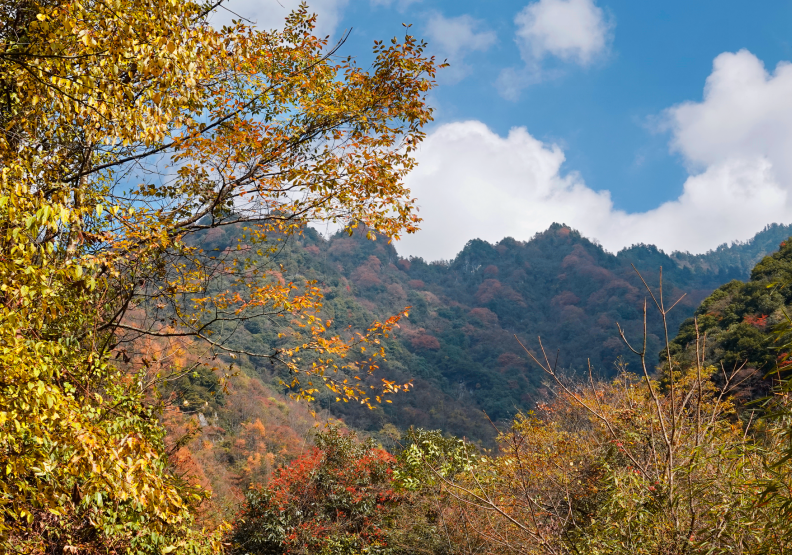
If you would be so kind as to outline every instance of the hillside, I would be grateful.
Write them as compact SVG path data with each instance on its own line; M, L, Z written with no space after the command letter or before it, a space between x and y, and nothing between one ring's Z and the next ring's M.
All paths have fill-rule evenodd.
M785 240L792 232L792 226L770 224L762 231L746 242L736 242L730 245L722 244L714 250L698 255L693 255L689 253L675 252L670 255L679 265L693 268L733 274L739 279L744 280L748 278L756 264L768 254L778 249L779 243Z
M766 395L772 383L767 374L775 368L778 359L786 355L779 347L785 343L783 332L788 332L787 320L792 302L792 242L782 242L780 250L764 258L756 265L747 281L731 281L721 286L703 301L692 317L685 320L671 346L672 358L683 365L695 362L696 320L700 337L706 337L703 359L705 364L723 368L726 373L737 372L738 380L746 380L735 391L739 397L748 400Z
M665 298L672 301L686 294L671 314L669 329L676 330L714 289L735 279L747 279L751 261L776 248L792 231L787 226L769 226L751 241L699 255L680 253L666 254L652 246L637 245L613 255L566 226L555 224L526 243L507 238L495 245L478 240L471 241L452 261L428 263L421 259L401 259L393 245L381 240L367 240L362 232L349 236L341 233L327 240L309 228L298 241L285 242L276 259L279 275L288 280L303 277L317 281L326 293L325 316L334 320L335 329L364 329L371 321L395 314L406 306L412 307L397 336L386 343L388 359L378 374L399 381L414 380L412 392L395 396L393 403L371 410L350 404L337 404L330 395L319 396L318 404L351 425L385 439L392 427L403 428L415 425L489 442L494 434L492 422L507 421L517 409L530 407L543 396L543 376L529 362L513 335L535 350L540 336L549 354L568 372L584 372L589 360L598 375L612 375L617 357L634 364L616 331L617 321L636 340L642 330L642 306L646 295L633 263L653 288L658 286L658 270L663 267ZM251 350L265 349L277 340L263 323L250 320L229 339L233 345ZM267 363L243 357L235 361L245 373L275 387L285 377ZM236 246L240 233L228 228L214 230L201 241L206 250L225 250ZM662 335L660 322L650 313L648 347L653 354L660 351Z

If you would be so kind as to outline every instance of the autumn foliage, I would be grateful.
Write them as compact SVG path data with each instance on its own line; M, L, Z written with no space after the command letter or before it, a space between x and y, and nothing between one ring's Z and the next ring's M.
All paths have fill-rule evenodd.
M369 442L359 443L353 435L341 433L338 428L331 428L317 436L316 447L286 467L279 469L268 484L254 487L248 492L246 505L237 522L232 538L234 553L266 554L289 553L397 553L395 538L400 527L409 528L410 519L407 513L398 513L401 506L410 504L408 493L397 491L393 476L396 461L391 455Z
M655 380L646 364L646 341L634 347L643 364L633 374L623 365L615 379L603 381L592 375L571 378L554 365L540 341L536 353L526 348L526 355L548 376L553 396L531 412L518 414L509 428L499 434L497 452L480 452L472 445L424 435L410 445L401 458L406 464L402 474L424 477L407 483L440 502L458 553L572 554L737 553L741 554L788 553L792 548L792 537L788 525L792 471L789 442L790 398L788 380L777 386L772 397L747 408L733 402L743 377L739 367L729 371L704 364L704 338L695 326L694 363L688 367L668 360L664 381ZM647 286L647 294L664 318L670 308ZM788 338L788 327L776 330L779 338Z
M322 292L311 280L283 281L269 258L280 239L299 234L309 221L332 220L353 228L361 223L390 238L415 230L418 220L403 179L415 164L411 155L432 115L424 100L433 83L435 64L415 38L375 44L371 68L363 70L312 33L314 22L305 5L289 16L282 30L263 31L238 23L219 29L208 22L218 3L162 0L106 2L0 1L0 271L0 449L4 471L0 479L0 543L2 551L170 553L222 549L217 534L195 525L194 506L206 495L171 472L165 454L165 433L159 421L163 386L199 368L185 357L132 359L128 346L146 338L192 338L203 346L192 352L213 367L219 354L229 362L240 355L227 344L240 323L262 318L278 340L253 355L285 367L295 392L310 397L321 386L363 402L404 388L392 381L360 386L354 376L375 371L382 352L377 343L396 326L399 316L334 334L322 313ZM232 225L245 229L234 249L206 253L195 242L197 234Z
M533 414L520 415L498 439L500 451L488 452L438 433L414 432L398 460L376 446L333 428L309 442L312 411L272 392L275 385L304 400L339 401L373 410L387 432L385 397L410 388L409 364L429 360L446 374L427 377L456 384L446 412L432 391L412 402L411 416L469 425L459 414L473 396L491 403L502 423L514 414L513 392L521 402L532 399L540 384L525 375L524 355L513 347L490 350L539 298L559 311L542 315L569 339L590 307L606 307L596 321L610 324L625 312L632 332L641 327L642 288L618 265L564 226L548 230L546 246L472 243L453 268L459 280L447 280L447 266L396 260L382 244L418 228L415 201L404 183L433 112L426 103L438 65L415 36L375 43L368 68L340 55L343 44L313 35L315 19L302 4L277 31L259 30L239 21L219 29L209 23L220 3L165 0L0 0L0 469L0 552L93 554L250 553L688 553L778 553L790 550L789 390L779 386L763 420L745 422L715 378L707 354L683 361L689 341L670 351L665 381L654 381L647 368L647 349L660 348L660 326L645 331L640 378L623 371L616 381L568 382L544 359L557 396ZM332 243L330 255L353 255L361 236L378 242L330 287L303 267L287 270L278 258L288 244L309 238L308 223L338 223L350 236ZM778 322L787 294L772 290L768 304L728 315L712 302L706 329L716 330L720 318L737 318L719 339L728 352L741 355L740 341L748 337L766 365L767 327ZM554 270L552 295L525 284L561 248L565 256ZM758 268L748 300L769 300L758 293L779 257ZM463 292L467 305L441 302L439 282ZM462 346L471 347L490 367L458 364ZM393 336L413 300L417 322L403 327L404 346ZM402 357L390 377L377 374L388 351ZM222 520L244 496L244 506L233 528ZM616 353L610 337L599 335L604 357ZM376 315L375 295L389 300L388 313ZM359 293L357 306L337 297L336 292ZM687 283L711 284L679 269ZM235 385L249 395L228 403ZM305 252L315 257L323 251L310 244Z

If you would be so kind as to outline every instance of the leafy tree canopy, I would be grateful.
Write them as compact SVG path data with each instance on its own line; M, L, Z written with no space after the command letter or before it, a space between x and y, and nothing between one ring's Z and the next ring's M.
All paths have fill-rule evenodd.
M263 316L285 340L257 354L289 367L297 389L309 397L316 388L302 378L306 373L344 397L368 401L370 390L332 377L356 349L386 334L396 320L373 324L366 334L331 335L318 315L323 293L310 281L285 282L266 262L276 238L298 234L310 220L329 220L354 226L360 223L391 238L414 230L418 220L402 178L414 165L411 154L432 114L424 99L433 84L435 65L415 38L375 43L372 67L363 69L312 34L314 20L304 6L290 15L282 31L259 31L240 22L218 30L207 23L217 3L164 0L126 1L0 0L0 398L0 540L4 550L105 549L132 552L165 552L220 548L215 536L192 530L191 506L201 498L167 470L162 431L152 404L158 383L191 370L175 360L185 338L201 339L209 359L223 349L239 323ZM205 253L188 240L192 234L233 224L245 226L245 235L226 253ZM172 357L128 360L126 346L142 340L174 341ZM364 372L377 366L358 361L349 371ZM377 390L394 392L399 386L385 381Z
M289 553L354 555L360 553L390 555L418 553L448 554L449 547L438 531L437 513L426 506L419 497L402 488L394 476L397 465L396 460L384 450L375 447L372 441L360 442L353 433L344 434L337 428L332 427L316 436L316 447L286 467L279 469L269 484L255 486L247 493L246 504L231 536L232 551L239 554L266 555Z

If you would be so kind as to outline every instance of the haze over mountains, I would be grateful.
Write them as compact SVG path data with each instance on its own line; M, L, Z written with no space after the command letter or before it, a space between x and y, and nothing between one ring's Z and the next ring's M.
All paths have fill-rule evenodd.
M319 397L319 404L351 425L382 437L391 425L401 428L417 425L487 442L494 436L492 422L507 421L519 409L527 409L544 396L543 375L528 359L515 337L536 351L539 335L549 354L568 372L582 372L590 362L596 374L610 375L619 356L630 365L636 362L617 335L617 321L631 338L639 341L643 324L642 307L647 294L633 265L653 288L657 288L662 267L665 300L672 302L685 295L670 315L669 328L672 338L681 324L714 289L734 279L746 280L753 266L792 234L792 226L770 225L748 242L725 245L705 254L665 253L650 245L637 245L613 254L564 225L555 224L526 243L507 238L495 244L473 239L452 261L428 263L420 258L402 259L394 247L383 240L367 241L364 233L338 234L328 239L308 228L299 241L287 242L277 258L284 279L315 279L325 290L325 312L337 329L363 329L374 320L383 319L410 305L411 310L396 336L386 343L388 358L377 375L400 381L414 380L415 387L410 393L397 395L391 404L371 410L337 402L328 395ZM275 341L263 325L252 320L229 340L236 346L260 350ZM238 362L248 376L276 387L281 376L264 363L244 358ZM205 250L234 248L239 232L229 228L214 230L202 239ZM651 353L659 353L663 333L659 318L650 312L648 346Z

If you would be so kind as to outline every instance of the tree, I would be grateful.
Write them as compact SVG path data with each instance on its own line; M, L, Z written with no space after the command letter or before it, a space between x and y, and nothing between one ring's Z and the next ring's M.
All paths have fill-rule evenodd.
M259 555L271 555L289 553L356 554L360 553L383 554L431 553L438 554L451 552L450 546L437 534L437 515L430 510L428 516L422 500L394 480L394 472L398 467L396 460L384 450L375 447L372 441L359 442L353 433L346 434L332 427L317 435L315 448L289 465L278 470L270 483L251 488L247 495L247 501L231 537L232 552Z
M0 165L0 455L5 471L0 479L0 540L5 548L33 550L106 549L146 552L197 549L217 541L192 531L191 505L201 498L167 471L161 427L152 401L158 382L191 370L175 364L158 374L148 358L128 361L124 346L141 337L201 339L210 358L227 349L226 341L238 323L259 316L275 329L282 341L261 355L283 364L294 375L295 385L308 398L316 386L298 377L307 373L345 397L368 402L370 394L353 379L334 372L374 370L374 360L342 361L389 331L399 318L375 324L364 334L331 335L321 315L321 291L312 283L285 283L267 261L280 241L299 233L305 223L318 219L368 227L391 238L414 230L418 220L402 178L414 165L411 154L432 114L424 99L433 82L435 63L423 54L424 45L408 35L403 42L375 43L372 67L365 71L312 33L314 19L304 6L289 16L283 31L261 31L238 23L216 30L206 21L218 4L156 0L102 2L70 0L1 0L0 5ZM245 238L233 250L204 254L192 238L206 230L232 225L245 227ZM399 390L398 384L383 382L382 393Z

